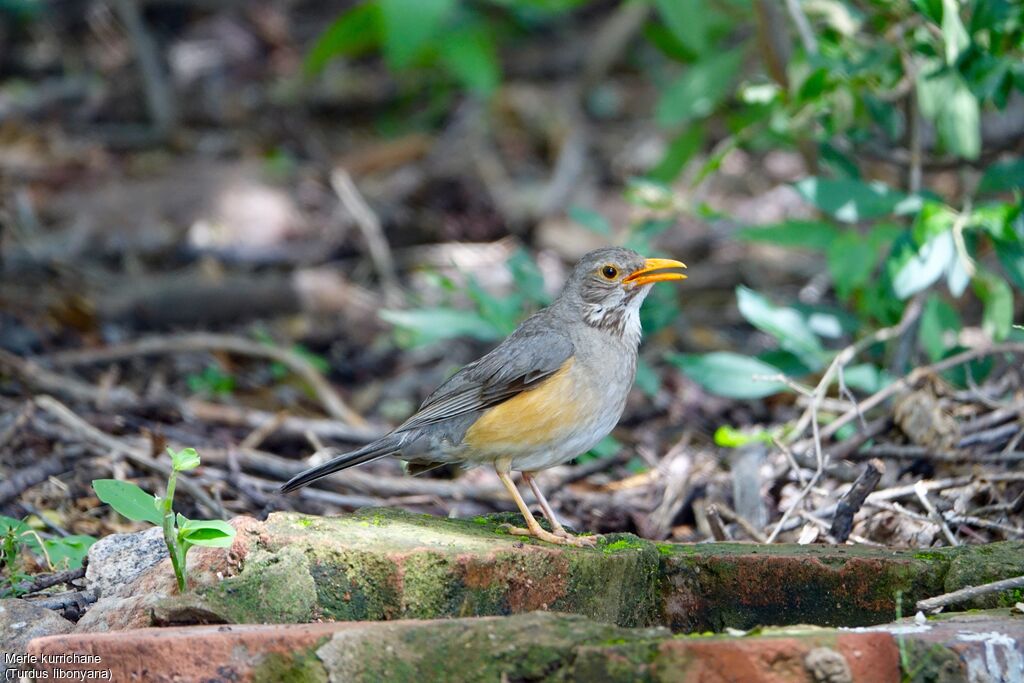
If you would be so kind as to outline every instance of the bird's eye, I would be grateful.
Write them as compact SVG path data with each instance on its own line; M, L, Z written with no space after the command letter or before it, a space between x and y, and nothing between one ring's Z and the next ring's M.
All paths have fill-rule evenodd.
M612 280L616 278L618 274L618 270L613 266L609 264L604 266L601 271L602 275L608 280Z

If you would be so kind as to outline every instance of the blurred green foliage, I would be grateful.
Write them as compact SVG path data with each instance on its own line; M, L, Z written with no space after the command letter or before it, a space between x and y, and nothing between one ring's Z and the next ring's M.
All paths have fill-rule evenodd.
M37 530L26 521L0 515L0 598L9 597L17 597L21 592L18 586L32 577L25 571L29 557L33 557L36 565L41 561L47 570L58 571L81 567L90 547L98 540L88 535L70 535L53 538L43 538Z
M755 359L728 352L670 355L668 359L711 392L738 398L754 398L787 390L787 383L751 377L781 375L802 380L821 371L847 339L899 322L912 298L923 300L916 360L936 360L957 352L963 312L980 309L979 327L994 341L1022 334L1013 327L1014 298L1024 289L1024 221L1021 192L1024 182L1024 159L1000 158L998 147L987 149L980 130L983 111L1002 111L1024 91L1024 11L1011 0L819 0L781 4L746 0L640 0L652 8L642 29L646 50L628 63L652 82L659 95L650 114L667 139L663 158L626 189L627 199L650 209L651 217L632 226L627 245L649 254L651 240L686 210L670 187L681 179L697 184L714 172L734 148L798 150L813 174L793 184L802 197L820 211L821 218L742 229L738 238L818 253L823 257L838 306L803 306L740 286L736 298L742 317L778 344ZM334 58L380 52L402 85L414 82L408 75L442 72L463 89L485 97L500 86L502 50L528 29L553 25L572 11L616 11L616 6L593 2L512 2L453 0L370 0L341 15L309 53L306 67L313 74ZM405 345L428 343L459 334L492 341L508 333L519 319L545 302L536 289L497 301L469 278L462 293L474 303L470 312L451 306L384 313ZM923 166L930 162L955 170L967 190L953 201L919 186ZM845 369L846 385L872 392L890 379L879 366L893 349L877 348L871 354L874 363ZM679 311L676 297L656 288L643 315L649 333L671 323ZM880 159L906 173L905 188L866 179L864 159ZM584 207L573 207L568 216L600 235L614 234L606 218ZM645 378L648 390L657 389L657 379ZM537 276L517 280L537 284Z

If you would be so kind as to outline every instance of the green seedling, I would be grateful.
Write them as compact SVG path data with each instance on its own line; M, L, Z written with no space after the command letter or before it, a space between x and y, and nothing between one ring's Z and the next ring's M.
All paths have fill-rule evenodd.
M45 566L49 571L72 569L81 567L88 550L97 539L86 535L73 535L52 539L45 539L25 521L0 515L0 573L0 597L17 596L22 592L18 586L31 578L23 569L26 557L33 556L42 559Z
M162 528L164 537L177 581L179 592L187 591L186 555L193 546L220 547L230 547L236 531L223 520L191 520L173 511L173 500L178 473L194 469L200 465L199 455L193 447L177 451L167 448L173 462L165 495L161 497L151 495L133 483L110 479L93 480L92 485L99 499L130 520L148 522Z

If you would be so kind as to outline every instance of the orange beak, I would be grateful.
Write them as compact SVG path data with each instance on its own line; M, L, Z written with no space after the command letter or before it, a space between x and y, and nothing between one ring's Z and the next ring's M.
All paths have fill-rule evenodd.
M623 279L622 283L638 286L659 282L686 279L687 275L680 272L687 267L684 263L672 259L648 258L645 262L644 267Z

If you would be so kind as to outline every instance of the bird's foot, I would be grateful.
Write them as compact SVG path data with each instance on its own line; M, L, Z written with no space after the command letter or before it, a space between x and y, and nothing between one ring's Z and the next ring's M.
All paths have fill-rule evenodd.
M591 548L596 546L597 542L597 536L575 536L562 529L560 533L556 533L550 532L540 527L534 530L508 525L504 525L505 530L511 535L524 536L533 537L546 542L558 545L565 545L577 547L586 547Z

